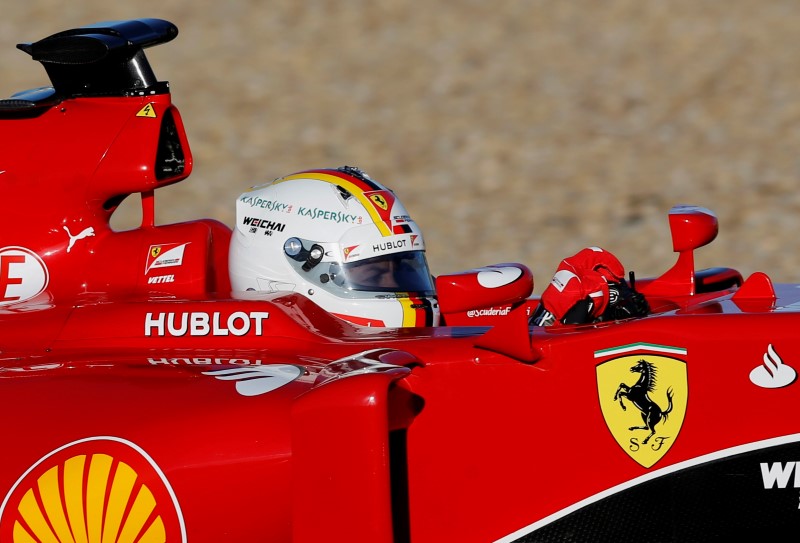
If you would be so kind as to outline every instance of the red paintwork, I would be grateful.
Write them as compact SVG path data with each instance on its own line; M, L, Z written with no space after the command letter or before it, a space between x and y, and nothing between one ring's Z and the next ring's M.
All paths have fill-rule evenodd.
M800 423L791 413L800 405L800 385L794 382L767 389L748 378L774 348L787 366L800 367L800 341L796 335L800 290L794 285L775 285L761 272L743 283L736 270L695 271L692 253L715 237L718 223L707 212L679 209L669 217L678 263L661 277L637 280L655 312L640 320L553 329L528 327L533 279L525 265L501 265L436 279L446 326L428 329L383 329L354 326L331 315L301 296L229 292L225 264L230 229L208 218L175 225L153 225L154 189L189 176L192 162L179 114L166 93L153 96L70 98L32 118L0 118L0 181L4 188L0 258L0 388L5 453L0 468L0 541L12 541L15 528L32 523L20 504L29 489L51 530L57 531L59 506L65 509L63 525L108 529L110 512L98 520L68 513L70 491L85 505L125 494L103 486L127 465L152 492L156 505L146 524L160 518L169 541L355 541L416 543L510 541L570 510L579 510L601 492L739 447L769 439L797 443ZM661 362L679 403L685 407L670 435L657 434L666 451L649 465L617 443L603 408L612 393L601 379L620 356L607 350L622 347L626 353ZM167 110L174 116L188 161L184 175L158 182L151 171L160 124ZM130 231L113 232L106 202L127 193L143 195L143 226ZM64 480L48 488L45 474L64 476L69 460L95 458L116 462L106 478L83 471L83 486ZM491 288L480 282L479 272L505 267L521 270L518 279ZM47 285L34 297L21 296L30 280L40 281L38 261L46 266ZM172 266L152 266L160 253L188 243ZM134 516L132 506L101 505L99 511L118 511L125 522ZM71 240L64 227L73 235L91 227L94 235ZM156 118L135 115L149 103ZM629 448L647 435L632 433ZM672 348L662 359L655 348ZM170 282L149 282L168 274Z

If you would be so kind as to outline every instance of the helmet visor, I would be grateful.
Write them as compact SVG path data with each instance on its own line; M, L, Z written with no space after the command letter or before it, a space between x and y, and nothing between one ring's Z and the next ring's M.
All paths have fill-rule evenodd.
M339 253L338 244L318 243L294 237L286 241L284 248L285 256L298 275L310 283L342 298L361 299L381 296L385 293L395 293L400 296L414 295L426 297L435 295L435 288L423 250L403 251L380 255L351 262L342 262L334 256Z
M378 256L354 262L341 264L337 263L332 263L328 272L331 281L335 284L351 291L369 292L412 292L429 295L433 295L434 289L433 283L423 251L407 251Z

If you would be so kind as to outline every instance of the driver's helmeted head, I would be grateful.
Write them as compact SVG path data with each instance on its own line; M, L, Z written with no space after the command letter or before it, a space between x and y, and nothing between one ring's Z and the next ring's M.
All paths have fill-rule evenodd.
M438 325L439 311L433 281L426 262L424 241L420 230L401 203L389 189L371 179L357 168L345 167L335 169L311 170L290 175L251 189L237 199L236 222L229 253L229 269L232 288L238 291L293 291L303 294L331 313L356 324L389 327Z

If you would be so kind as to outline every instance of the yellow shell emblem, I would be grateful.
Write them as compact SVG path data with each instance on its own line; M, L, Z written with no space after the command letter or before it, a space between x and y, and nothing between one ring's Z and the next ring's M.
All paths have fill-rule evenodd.
M73 443L46 456L21 478L6 498L0 517L0 540L16 543L50 542L55 543L164 543L168 541L185 541L185 532L177 502L160 472L138 449L127 446L124 441L102 438Z

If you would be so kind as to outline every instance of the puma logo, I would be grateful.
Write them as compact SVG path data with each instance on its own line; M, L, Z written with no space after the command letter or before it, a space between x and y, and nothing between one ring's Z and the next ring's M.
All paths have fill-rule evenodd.
M95 235L93 227L88 227L86 228L76 235L72 235L68 227L66 225L62 227L67 233L69 237L69 243L67 249L67 253L69 253L76 241L88 237Z

